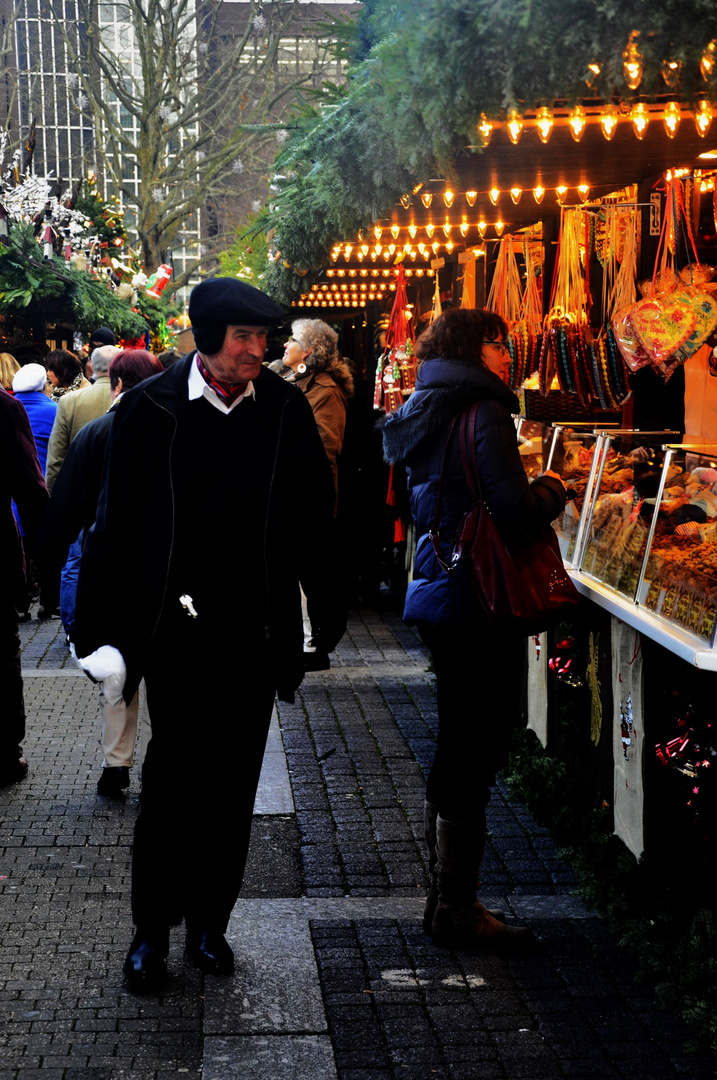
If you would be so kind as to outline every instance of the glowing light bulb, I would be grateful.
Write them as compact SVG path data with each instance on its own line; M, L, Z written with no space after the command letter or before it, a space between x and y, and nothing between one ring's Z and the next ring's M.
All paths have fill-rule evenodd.
M431 192L426 191L421 194L421 201L425 208L430 208L432 201L433 196Z
M447 239L450 234L452 228L452 224L447 221L442 225L442 229Z
M477 129L481 143L484 148L490 144L494 124L487 119L485 113L481 113L481 122L477 125Z
M581 202L585 203L587 200L589 195L590 189L589 185L585 184L580 184L582 185L578 185L577 190L580 196Z
M643 74L643 61L644 59L637 46L637 39L639 36L639 31L632 30L628 42L622 55L623 61L623 76L630 90L635 90L639 87Z
M705 99L700 101L699 106L695 114L695 122L697 131L699 136L704 138L707 134L710 128L713 117L712 109L709 101Z
M601 64L597 63L590 63L588 66L588 72L585 80L586 86L590 89L594 89L601 73Z
M425 256L426 249L426 245L422 242L418 244L418 252L423 256Z
M482 240L485 235L487 228L487 224L484 220L480 220L477 224L478 230Z
M562 205L566 196L568 189L565 185L560 185L555 188L558 204Z
M381 225L375 225L373 230L376 240L380 240L383 231Z
M645 104L641 102L637 102L633 107L630 113L630 119L632 123L636 137L640 140L644 139L649 123L649 113Z
M353 245L346 243L344 250L344 257L348 262L348 260L353 249Z
M397 224L393 224L390 229L391 234L394 239L397 239L399 234L400 228Z
M576 142L580 142L584 133L587 121L586 115L582 107L577 106L570 111L568 121L572 137Z
M455 194L449 187L443 192L443 200L446 207L450 208L454 202Z
M548 142L554 123L552 111L548 108L544 106L537 110L536 117L536 124L541 142L545 144Z
M669 138L674 138L678 130L681 118L681 112L679 104L674 101L669 101L665 107L663 114L663 121L666 132Z
M477 191L465 191L465 197L469 207L473 207L476 201L477 197Z
M501 221L503 220L499 220L494 223L494 226L497 236L501 237L505 227L505 223Z
M604 136L607 141L611 141L615 133L618 123L618 112L616 107L613 103L608 103L602 108L600 116L600 122Z
M491 202L494 206L498 203L500 196L500 190L496 188L492 188L489 193L489 197Z
M682 65L682 61L671 59L663 61L661 67L661 75L668 89L676 89L679 84Z
M407 193L400 196L400 202L404 209L408 209L411 204L411 196Z
M522 194L522 188L514 187L510 189L510 193L513 203L517 205L520 201Z
M388 245L388 251L390 255L394 254L396 250L396 245L392 243L392 244Z
M711 78L715 67L715 55L717 51L717 40L713 40L706 47L700 61L700 70L704 80L707 81Z
M368 254L369 250L369 246L366 244L362 244L360 248L360 253L364 256Z
M417 227L415 223L411 223L408 227L408 232L411 238L411 239L415 239L417 232Z
M508 111L507 118L507 130L510 141L516 146L519 142L523 127L523 121L521 116L517 109L512 108Z
M434 255L439 251L440 245L437 241L434 241L432 245L431 245Z
M433 235L435 230L435 226L432 222L425 225L425 229L427 236L431 239Z
M534 201L538 204L542 203L545 193L545 189L541 185L537 185L533 190Z
M377 256L381 254L383 248L381 244L377 242L374 248L374 251Z
M464 218L459 227L462 236L465 237L469 229L469 224Z

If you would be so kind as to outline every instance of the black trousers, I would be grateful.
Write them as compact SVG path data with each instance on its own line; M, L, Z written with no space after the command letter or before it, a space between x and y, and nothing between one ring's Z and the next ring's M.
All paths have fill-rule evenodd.
M512 734L521 718L521 701L525 663L525 638L503 634L484 624L419 624L419 632L432 657L436 681L439 724L436 755L428 777L426 799L438 807L441 817L447 820L468 822L481 820L497 773L506 765Z
M132 873L132 907L134 924L144 927L177 925L184 917L189 928L225 931L242 882L250 838L252 812L271 716L274 695L264 641L225 640L216 629L213 639L205 639L200 626L188 619L162 623L145 677L152 733L143 770L141 808L135 830Z
M18 614L15 605L6 597L0 597L0 763L12 763L22 755L22 744L25 734L25 714L20 654L20 640L18 632Z

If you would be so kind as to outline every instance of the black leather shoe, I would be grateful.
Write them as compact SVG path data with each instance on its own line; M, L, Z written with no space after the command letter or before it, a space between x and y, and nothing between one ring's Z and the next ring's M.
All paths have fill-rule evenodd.
M167 974L166 959L168 952L168 931L145 932L138 929L133 940L123 966L123 971L130 989L138 993L149 993L159 990L166 980Z
M207 974L216 975L230 975L234 969L234 955L224 936L216 931L188 931L186 939L185 952L197 968Z
M0 762L0 788L21 780L26 777L28 770L28 761L23 757L19 757Z
M117 798L121 797L123 789L129 788L129 767L114 766L116 767L104 767L102 774L97 784L97 793L103 796L113 798Z

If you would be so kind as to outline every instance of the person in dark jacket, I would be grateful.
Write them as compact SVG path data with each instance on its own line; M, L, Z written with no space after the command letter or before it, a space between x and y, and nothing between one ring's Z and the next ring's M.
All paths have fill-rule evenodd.
M17 606L25 591L26 556L32 556L39 524L48 496L27 414L22 404L0 387L0 459L3 464L0 473L0 564L3 568L4 582L0 595L0 787L22 779L27 774L28 764L23 755L22 744L25 734L25 714L20 659ZM12 508L13 500L21 520L24 534L24 550Z
M389 463L404 462L407 468L410 502L418 537L413 576L407 591L404 618L417 627L432 656L436 676L439 725L436 756L428 778L425 809L426 835L432 881L423 924L436 941L465 945L514 946L530 934L525 928L506 926L476 900L479 868L485 844L485 811L496 772L506 763L510 735L519 718L525 643L518 635L497 632L487 619L462 565L449 575L439 566L429 534L436 512L439 484L447 442L439 527L445 556L449 554L470 500L460 456L457 425L448 443L450 421L475 402L481 402L477 419L475 457L486 502L501 532L524 532L549 523L564 507L565 490L557 474L546 474L529 484L519 457L512 413L519 412L519 402L506 384L509 361L505 340L507 329L502 319L493 312L452 308L439 317L417 341L419 367L415 391L404 405L386 418L383 429L385 457Z
M70 548L78 536L86 537L95 520L109 442L115 415L122 395L162 370L158 360L146 350L123 350L116 354L109 364L109 379L113 404L108 412L84 426L70 445L54 486L41 526L39 545L44 572L51 577L57 576L65 562ZM124 790L130 786L129 771L133 764L139 712L139 690L129 703L110 704L105 693L101 690L103 770L97 784L98 795L122 799Z
M144 675L153 735L144 761L141 803L133 851L132 908L136 931L123 968L132 989L155 990L165 979L170 927L186 920L186 954L202 971L223 976L233 971L234 957L224 936L241 884L248 849L252 812L275 693L290 701L304 674L300 586L316 600L323 646L332 650L345 628L345 612L338 611L327 553L333 552L333 490L330 471L308 401L263 365L267 326L283 320L282 310L260 291L235 279L214 278L194 287L188 307L197 350L124 396L113 422L107 466L96 519L83 548L73 642L83 665L90 673L101 658L117 662L106 678L122 685L128 703ZM295 559L286 560L286 537L291 537ZM305 483L297 485L295 469L299 458ZM107 587L114 574L122 587Z

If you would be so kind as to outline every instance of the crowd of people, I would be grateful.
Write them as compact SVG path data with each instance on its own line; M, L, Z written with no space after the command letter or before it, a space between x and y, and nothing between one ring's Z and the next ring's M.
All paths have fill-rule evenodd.
M13 587L0 606L0 669L4 699L0 728L0 786L21 780L29 769L22 750L25 722L19 655L18 611L27 611L26 565L33 560L41 587L41 614L59 613L77 663L99 684L104 760L97 793L121 798L134 760L140 683L144 681L152 733L143 767L141 800L133 847L132 910L136 932L124 962L124 973L132 989L152 992L165 980L170 927L185 922L187 956L207 974L229 974L235 961L224 935L243 878L254 802L274 698L291 701L307 670L323 670L346 627L346 590L341 581L340 463L354 381L333 329L319 319L297 319L274 371L265 362L267 330L284 322L284 313L270 298L242 281L210 278L193 289L188 307L196 349L167 367L145 349L119 349L107 327L91 335L85 367L67 350L54 350L42 364L14 365L1 353L0 436L5 461L0 532L5 567L14 568ZM509 662L520 670L521 642L517 635L495 633L463 573L444 574L430 538L439 516L442 536L454 536L469 505L454 431L455 417L477 400L482 403L475 439L476 461L494 518L507 530L536 528L559 514L566 498L561 480L553 474L529 483L520 463L511 416L518 404L506 384L506 325L493 313L458 309L446 311L418 341L419 372L415 393L382 423L386 462L405 465L418 545L405 611L430 650L437 679L439 738L426 796L426 834L431 882L424 923L436 940L514 948L529 935L483 907L476 897L489 791L520 712L520 678L507 686L494 675ZM225 633L216 633L227 609L236 614ZM192 784L180 783L191 759ZM234 857L225 859L229 834Z

